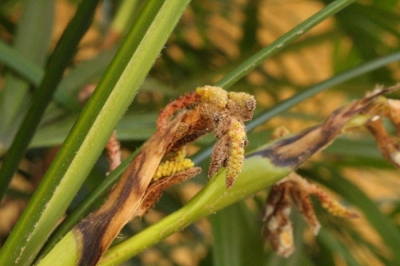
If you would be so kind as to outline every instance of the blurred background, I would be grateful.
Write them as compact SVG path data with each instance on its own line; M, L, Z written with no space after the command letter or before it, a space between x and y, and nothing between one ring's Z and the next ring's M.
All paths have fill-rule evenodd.
M342 136L323 152L312 158L299 172L304 177L325 187L329 193L350 208L359 211L361 218L354 220L337 219L322 209L316 200L314 205L322 227L320 234L314 237L300 215L294 211L293 218L296 252L287 259L278 258L261 236L260 210L269 191L263 191L251 198L227 208L175 234L125 264L128 265L395 265L395 258L400 246L400 173L381 156L374 140L367 131L359 130ZM171 36L131 106L117 127L117 135L125 158L151 136L155 129L155 121L160 110L171 100L202 85L215 83L246 59L284 34L331 2L327 0L193 0ZM265 114L278 104L328 79L377 59L397 54L400 42L400 6L397 0L361 0L351 5L333 17L326 20L275 55L238 82L230 90L251 92L257 99L257 115ZM107 0L98 10L95 21L81 43L74 60L64 77L31 144L30 149L0 207L0 247L53 158L116 51L126 32L135 21L144 1L140 0L111 1ZM7 55L3 54L0 66L0 156L4 156L19 126L33 92L49 55L75 11L79 0L40 1L2 0L0 4L0 36L2 45L11 45L32 62L24 73L16 71L6 61ZM294 132L319 123L335 109L352 99L359 98L379 84L388 86L396 84L400 75L399 62L393 63L346 81L335 81L329 89L305 100L288 110L275 115L249 133L248 151L266 143L272 130L282 124ZM155 208L140 220L136 219L126 226L117 242L141 230L184 205L208 181L204 174L184 184L169 189ZM108 165L104 155L98 162L71 206L69 212L104 178ZM189 156L196 158L214 141L213 136L207 136L189 147ZM5 103L6 95L23 91L23 96L14 95L15 101ZM198 159L197 163L207 168L208 160ZM393 93L390 98L398 98L400 93Z

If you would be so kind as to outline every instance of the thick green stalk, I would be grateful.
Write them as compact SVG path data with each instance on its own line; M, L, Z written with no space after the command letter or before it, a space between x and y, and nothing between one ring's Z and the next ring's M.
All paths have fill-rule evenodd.
M226 89L236 83L240 79L249 73L255 68L261 64L264 60L270 57L285 48L289 44L320 23L324 20L335 14L349 5L356 1L354 0L336 0L317 13L295 27L287 33L248 59L244 62L238 67L223 78L214 85L216 85Z
M104 266L113 265L117 265L133 257L142 251L154 245L175 232L177 232L201 218L213 214L221 209L247 197L273 184L291 172L294 169L276 167L266 158L259 156L254 156L246 159L243 169L232 188L226 189L225 173L225 169L221 171L210 180L203 189L190 200L187 204L177 211L125 241L109 249L100 261L99 265ZM266 146L261 147L261 149L265 148Z
M225 169L211 179L209 183L186 205L160 222L148 228L135 236L113 248L105 254L104 258L100 261L100 265L118 265L148 247L160 241L167 236L177 231L182 229L200 218L213 213L225 207L258 191L262 188L272 184L289 173L293 169L276 167L271 164L269 160L260 156L256 156L246 159L242 174L237 179L234 186L226 191L225 173ZM65 239L56 246L57 250L51 251L45 258L40 265L48 265L57 258L57 253L74 247L74 241L68 236L70 232Z
M0 170L0 202L3 197L7 189L12 178L18 167L19 163L25 154L25 152L33 136L45 110L50 101L55 90L62 77L65 70L72 59L79 42L89 27L91 23L98 1L93 1L87 0L82 2L78 9L76 14L62 36L52 55L46 68L46 73L43 79L33 97L32 102L9 150Z
M28 265L32 262L52 230L82 184L102 151L109 137L132 100L180 17L189 1L175 0L160 1L156 0L149 0L146 4L135 26L131 29L88 103L71 131L17 224L0 252L0 265Z

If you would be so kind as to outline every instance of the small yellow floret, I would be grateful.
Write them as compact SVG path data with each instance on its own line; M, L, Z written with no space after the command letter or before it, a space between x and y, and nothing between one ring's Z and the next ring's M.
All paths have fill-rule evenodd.
M195 92L201 96L203 101L217 105L220 108L225 108L228 102L228 94L226 91L219 87L213 86L206 86L202 87L198 87Z
M228 94L228 98L233 101L237 104L243 107L250 101L254 99L254 96L251 95L247 93L241 92L229 92Z
M339 217L358 217L358 215L353 211L347 209L343 206L337 202L333 200L330 201L321 203L323 204L321 205L326 209L333 215Z
M175 173L183 171L193 167L194 164L190 159L186 158L182 159L184 160L174 161L166 161L160 164L157 169L156 172L153 177L154 180L157 180L161 178L173 175Z
M314 185L313 190L313 194L318 197L321 202L322 206L329 211L332 215L340 217L356 218L359 215L355 212L347 209L339 203L334 199L329 196L326 192L319 187Z
M228 132L231 142L227 166L226 180L228 187L232 185L234 181L241 171L242 169L244 158L244 141L246 134L244 125L237 120L233 120L229 128L229 132Z
M167 160L169 161L180 161L185 159L186 155L186 146L183 146L183 147L176 151L175 150L175 154L172 157Z

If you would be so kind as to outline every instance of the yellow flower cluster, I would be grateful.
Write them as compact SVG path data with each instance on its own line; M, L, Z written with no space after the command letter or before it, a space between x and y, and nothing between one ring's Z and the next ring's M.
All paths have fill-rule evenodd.
M241 171L243 165L244 157L244 143L246 138L246 134L244 125L240 122L235 119L233 119L229 128L229 132L228 132L230 140L231 140L230 145L228 161L227 166L226 180L228 187L232 185L235 179Z
M229 100L228 101L227 108L229 111L231 116L233 116L237 118L241 121L247 121L251 119L253 115L254 110L256 106L256 102L254 96L251 95L246 93L240 92L229 92L228 95Z
M334 200L330 199L329 201L323 202L322 201L322 206L326 209L333 215L339 217L347 217L351 218L358 217L357 213L347 209L343 206Z
M208 86L200 87L196 88L196 93L200 95L202 97L202 101L205 102L213 104L219 107L220 108L225 108L228 102L228 92L219 87L206 85Z
M322 206L330 213L335 216L340 217L355 218L359 216L356 212L347 209L339 203L334 199L332 198L322 189L320 187L314 186L313 193L314 195L318 197L321 202Z
M189 159L185 158L186 154L186 147L183 147L183 148L177 151L176 151L175 155L168 160L160 164L157 169L153 177L153 180L158 180L164 177L170 176L174 174L175 173L183 171L188 169L194 167L194 163Z
M235 102L233 103L237 104L242 107L245 107L246 103L248 103L248 101L254 99L254 96L251 95L243 92L229 92L228 95L229 100Z

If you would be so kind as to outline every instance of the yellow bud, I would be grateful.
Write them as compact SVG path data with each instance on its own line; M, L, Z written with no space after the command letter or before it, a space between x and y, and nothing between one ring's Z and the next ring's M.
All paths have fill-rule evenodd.
M202 101L210 103L215 105L219 107L220 108L225 108L228 102L228 94L226 91L219 87L213 86L206 86L202 87L198 87L196 90L196 93L202 96Z
M194 163L189 159L187 158L182 159L184 160L174 161L166 161L160 164L157 169L153 177L154 181L164 177L170 176L178 172L180 172L188 169L193 167Z
M228 159L227 166L226 179L226 183L228 187L232 185L234 181L241 171L242 169L244 158L244 143L246 134L244 125L240 122L234 119L233 119L231 124L229 128L228 134L231 140Z

